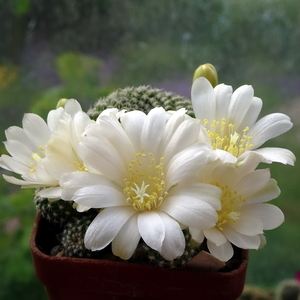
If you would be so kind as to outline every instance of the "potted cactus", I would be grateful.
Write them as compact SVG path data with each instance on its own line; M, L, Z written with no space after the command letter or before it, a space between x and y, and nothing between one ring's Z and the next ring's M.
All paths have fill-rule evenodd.
M36 188L35 198L38 214L30 242L37 276L47 289L50 299L99 299L100 295L106 299L159 299L170 297L177 299L197 297L204 299L235 299L242 293L248 259L248 249L257 249L265 245L264 230L274 229L281 224L284 218L280 209L266 202L277 197L281 191L267 169L257 169L258 164L276 162L293 165L295 157L289 150L277 148L259 148L265 141L289 130L292 126L289 117L283 114L271 114L256 122L262 103L261 99L254 97L252 86L242 86L233 93L231 87L223 84L214 87L206 78L196 76L192 89L191 101L177 95L146 86L121 89L98 101L87 113L83 112L79 103L73 99L62 99L56 109L49 112L47 122L33 114L24 115L23 128L11 127L6 131L7 141L5 145L11 156L1 155L1 166L21 175L21 179L5 175L5 179L14 184Z

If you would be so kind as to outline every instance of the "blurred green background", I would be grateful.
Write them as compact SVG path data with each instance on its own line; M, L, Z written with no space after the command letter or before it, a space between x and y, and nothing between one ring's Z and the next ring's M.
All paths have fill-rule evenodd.
M262 115L273 112L283 112L291 117L295 127L290 131L267 144L271 146L290 148L297 157L299 153L300 73L300 56L299 52L300 30L300 2L296 0L209 0L135 1L99 0L0 0L0 140L5 141L4 130L13 125L20 125L24 112L38 113L45 117L50 109L54 108L59 98L76 98L86 110L99 98L120 87L148 84L189 97L193 72L198 65L209 62L217 68L220 82L232 85L234 89L243 84L252 84L256 95L264 100ZM35 216L35 208L33 202L33 190L22 190L0 179L0 299L47 299L43 288L36 278L32 266L29 245L29 236ZM297 162L295 167L274 164L269 166L282 191L280 197L272 202L283 210L286 220L282 227L266 233L267 244L264 249L250 252L250 263L247 275L247 283L272 290L281 280L294 277L295 273L300 270L300 228L299 169ZM1 143L1 154L6 152Z

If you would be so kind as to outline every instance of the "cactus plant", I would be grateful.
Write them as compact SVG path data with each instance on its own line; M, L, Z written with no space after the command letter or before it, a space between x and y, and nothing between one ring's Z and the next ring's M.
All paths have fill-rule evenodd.
M140 110L148 113L152 108L160 106L164 107L165 110L177 110L181 108L186 108L189 115L193 116L193 111L190 99L180 96L170 92L166 92L160 89L149 87L151 86L140 86L138 87L127 87L123 89L119 89L105 97L98 100L93 107L89 109L88 114L90 117L95 119L104 109L111 108L125 109L129 111L134 110Z
M58 224L63 224L75 217L77 217L81 214L73 207L74 203L73 201L66 201L62 200L50 201L46 198L41 198L40 196L36 195L34 199L34 201L36 205L37 210L41 212L42 216L44 217L51 222Z
M80 218L74 219L65 225L62 234L61 243L63 247L66 256L71 257L85 258L89 258L93 257L93 254L97 254L97 252L93 252L87 249L84 245L84 236L86 231L88 227L95 217L95 213L91 212L91 213L80 216Z
M144 252L145 260L148 260L150 264L159 265L157 266L171 268L180 267L184 266L187 262L197 254L199 250L198 247L194 247L192 244L191 239L191 235L189 231L188 230L184 230L184 236L186 241L186 245L185 250L182 256L173 260L169 261L165 259L156 251L150 248L142 241L141 242L139 246L139 250L136 251L136 253ZM134 261L139 258L137 253L132 259L132 261Z

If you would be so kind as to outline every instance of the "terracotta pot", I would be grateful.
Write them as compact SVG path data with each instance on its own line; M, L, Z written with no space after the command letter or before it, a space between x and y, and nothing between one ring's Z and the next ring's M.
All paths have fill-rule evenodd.
M93 259L84 259L52 256L42 253L52 245L50 236L55 234L49 223L38 215L35 222L31 237L30 243L35 270L38 278L45 286L50 300L65 300L69 299L76 300L121 299L174 299L233 300L238 298L242 292L244 285L248 260L248 251L243 251L237 268L229 272L201 271L196 268L186 268L168 269L149 265Z

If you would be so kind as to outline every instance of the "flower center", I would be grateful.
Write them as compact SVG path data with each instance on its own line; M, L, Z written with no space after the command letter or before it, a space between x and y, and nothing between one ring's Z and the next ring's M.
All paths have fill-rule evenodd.
M223 230L223 225L229 221L236 222L238 221L240 216L240 212L239 210L243 203L247 202L246 201L241 195L238 195L237 191L230 191L227 185L225 186L220 186L217 182L215 185L222 189L222 193L221 202L222 206L221 210L217 210L218 216L218 221L216 225L219 230Z
M204 126L211 141L213 149L217 149L224 150L230 153L236 157L240 156L244 152L251 149L254 146L251 143L252 137L246 135L246 134L250 127L246 127L241 133L236 132L233 123L227 123L226 119L222 119L221 122L214 120L211 124L206 118L204 121Z
M138 153L128 166L130 175L129 178L125 178L124 181L126 186L123 190L127 198L126 200L128 204L132 205L136 210L141 211L149 211L155 209L160 205L167 194L165 190L164 172L164 168L163 157L160 158L159 162L157 162L152 153L147 154Z

